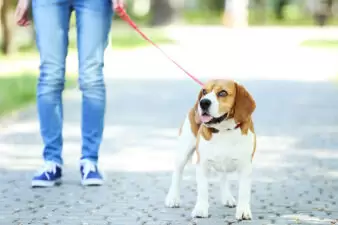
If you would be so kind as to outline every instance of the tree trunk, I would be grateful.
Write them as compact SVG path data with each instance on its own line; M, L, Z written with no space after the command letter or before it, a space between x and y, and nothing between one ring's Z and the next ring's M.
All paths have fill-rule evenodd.
M224 21L225 25L229 26L230 27L244 27L248 26L248 4L249 0L226 0L225 12Z
M265 24L266 20L266 0L255 0L255 4L257 9L258 14L258 18L257 18L260 23Z
M2 4L0 10L0 16L2 32L2 37L1 50L4 55L5 55L9 54L10 46L10 28L9 24L8 17L7 17L10 6L10 0L2 0Z
M284 20L284 10L288 3L288 0L277 0L275 7L275 14L277 19L280 20Z
M311 12L312 11L314 19L317 25L321 26L325 26L327 23L329 18L332 14L332 12L333 0L312 0L314 1L310 1L310 7L312 8Z
M151 3L151 13L152 17L150 23L151 26L163 26L168 25L172 23L179 18L179 15L181 10L182 4L180 4L184 1L180 0L176 0L174 4L170 3L174 1L168 0L152 0Z

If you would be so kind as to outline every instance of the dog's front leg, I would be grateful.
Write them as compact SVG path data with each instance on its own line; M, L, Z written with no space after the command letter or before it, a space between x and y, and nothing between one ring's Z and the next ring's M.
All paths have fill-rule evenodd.
M180 186L184 169L185 165L186 167L187 162L191 157L194 150L194 138L191 134L189 137L187 133L186 137L181 137L179 143L180 145L177 152L176 157L174 170L172 174L172 179L170 187L165 200L165 204L167 207L174 208L178 208L180 205Z
M197 191L197 201L194 209L192 212L192 217L203 218L207 218L209 215L208 211L209 207L208 198L209 198L208 194L208 180L207 171L208 173L206 166L201 163L197 165L196 170Z
M251 198L251 182L252 166L250 162L249 164L244 167L239 173L239 189L238 204L236 210L236 219L241 220L251 220L252 218L251 208L250 204Z
M231 195L230 185L228 177L228 174L225 172L222 176L220 181L220 185L221 199L223 205L230 208L234 208L236 206L236 202L232 194Z

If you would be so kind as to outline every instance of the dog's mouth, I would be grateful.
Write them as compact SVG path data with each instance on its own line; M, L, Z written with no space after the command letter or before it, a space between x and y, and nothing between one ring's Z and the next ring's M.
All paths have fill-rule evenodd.
M203 112L201 116L200 117L201 122L205 124L211 125L212 124L216 124L221 122L227 118L228 114L229 113L226 113L219 117L213 117L207 112Z

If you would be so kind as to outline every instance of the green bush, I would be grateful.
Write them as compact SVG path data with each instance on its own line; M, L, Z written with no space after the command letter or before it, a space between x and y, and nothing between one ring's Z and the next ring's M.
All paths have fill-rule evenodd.
M133 48L145 46L150 46L149 42L145 40L135 31L131 29L126 29L128 30L113 32L112 35L112 47L120 49L125 48ZM174 41L168 37L166 33L163 30L159 29L157 30L144 28L142 29L151 40L157 44L166 44L173 43Z
M13 74L5 75L1 74L0 77L0 116L4 115L27 105L35 101L36 97L37 78L37 74L33 72L25 72L21 74ZM71 75L71 79L67 80L66 84L66 88L74 87L75 81Z
M31 74L27 74L19 75L14 74L9 76L3 77L3 75L0 76L0 116L4 115L4 114L21 107L35 100L36 87L37 77Z
M285 18L281 20L277 19L275 12L273 7L267 7L265 14L265 16L262 16L262 12L257 8L250 8L248 18L249 25L262 25L285 26L314 26L315 22L312 15L304 13L301 8L296 5L291 4L286 6L284 12ZM211 10L188 10L184 12L184 20L189 24L222 24L222 17L223 11ZM328 20L328 25L338 25L338 19L333 17Z
M338 47L338 40L326 40L315 39L311 40L306 40L301 43L301 46L308 47L316 48L337 49Z

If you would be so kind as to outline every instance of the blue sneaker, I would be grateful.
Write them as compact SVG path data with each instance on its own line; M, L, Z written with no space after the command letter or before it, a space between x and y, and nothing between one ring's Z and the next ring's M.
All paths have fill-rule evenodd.
M82 181L81 180L82 185L87 186L98 186L103 184L103 177L100 172L96 164L88 160L82 160L80 165L80 169Z
M43 168L40 169L33 178L31 186L34 187L50 187L61 184L62 171L61 166L56 164L57 163L50 162L46 162Z

